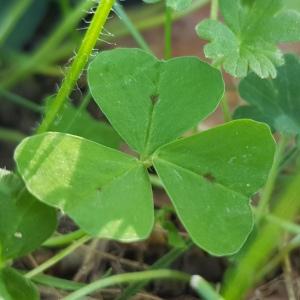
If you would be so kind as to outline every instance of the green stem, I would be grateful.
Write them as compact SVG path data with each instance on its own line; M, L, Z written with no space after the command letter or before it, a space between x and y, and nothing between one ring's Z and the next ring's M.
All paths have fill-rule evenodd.
M92 21L85 36L79 49L78 53L73 62L70 68L56 97L53 101L50 109L48 113L43 120L37 132L40 133L47 131L48 129L54 121L56 117L61 111L70 94L73 89L85 66L88 61L94 47L106 21L111 10L115 0L102 0L99 4Z
M280 140L277 147L272 167L268 176L268 178L260 199L257 209L257 215L256 213L257 221L258 224L261 220L264 214L268 212L269 208L269 202L273 192L276 181L280 168L279 169L280 163L282 158L287 144L289 139L287 136L283 135Z
M0 47L2 46L7 38L13 30L15 27L20 18L25 12L28 7L32 4L33 0L24 0L20 1L15 1L15 3L11 5L11 7L9 11L4 14L5 18L1 20L0 33Z
M213 20L217 20L218 18L218 17L219 1L217 0L211 0L210 16L211 19Z
M4 76L1 72L1 78L3 78L0 85L6 87L11 87L15 85L24 78L32 74L37 73L49 75L61 76L64 74L55 70L49 69L50 65L54 63L57 63L69 58L70 53L75 49L76 43L72 40L65 43L63 47L63 51L61 51L61 47L59 39L56 39L56 44L54 43L48 44L48 41L53 40L53 34L50 38L46 40L47 48L41 47L36 53L24 60L24 63L20 64L15 64L15 67L11 68L9 72L9 76L7 76L8 73L6 69ZM165 19L164 14L159 14L155 8L154 13L143 18L140 17L140 11L137 15L139 16L133 18L136 29L142 31L162 25ZM202 7L210 1L208 0L194 0L190 7L183 11L173 13L173 20L177 20ZM107 30L114 33L114 38L119 38L128 35L128 29L124 26L120 26L120 23L116 22L110 22L107 26ZM75 10L82 14L80 18L84 15L84 11L88 10L88 8L80 10L76 8L71 11L74 16ZM68 34L68 30L63 30L62 26L55 31L56 38L58 36L57 31L66 33L64 37ZM81 3L81 4L93 6L93 2ZM66 25L64 29L68 29Z
M225 124L227 122L229 122L233 119L232 118L228 102L228 97L227 99L226 91L221 101L221 107L223 114Z
M166 60L171 58L172 56L172 9L166 5L165 8L165 17L164 30L165 40L164 57Z
M47 286L68 291L74 291L79 289L85 286L86 284L69 280L59 278L47 275L42 274L35 276L32 280L33 282Z
M258 278L262 278L274 270L280 263L283 259L285 255L289 253L298 248L299 248L300 244L300 235L298 235L289 242L285 247L280 250L278 254L273 257L263 268L262 270L257 273Z
M122 5L117 2L116 2L114 6L114 10L126 27L141 49L142 49L150 53L152 53L152 51L146 42L143 37L137 29L134 24L123 9Z
M267 222L263 222L255 238L249 241L242 256L237 260L236 264L228 269L225 276L226 280L223 286L223 295L226 300L245 299L245 296L250 289L262 279L261 274L257 273L268 261L270 257L282 239L283 230L273 223ZM300 206L299 199L300 169L297 173L283 194L278 199L272 213L276 217L288 221L292 221L298 213Z
M29 60L25 60L23 64L17 66L11 70L6 78L1 82L1 86L5 88L9 88L16 84L18 81L23 79L26 75L31 74L33 69L45 60L52 63L52 57L55 57L54 53L60 48L60 44L69 32L72 31L82 17L86 14L86 10L90 9L94 4L94 0L82 0L80 4L76 8L72 10L72 13L66 18L64 20L61 25L57 27L54 31L52 35L45 40L45 41L33 55ZM101 1L101 5L103 2L104 4L108 1ZM71 48L74 49L74 44Z
M289 300L297 300L298 296L297 298L294 288L293 277L293 272L289 255L289 253L287 253L284 255L283 262L283 267L284 279L287 292Z
M0 127L0 140L3 140L8 142L17 143L21 142L26 136L22 133L15 130L8 129Z
M300 151L298 147L296 146L294 146L285 156L282 160L280 164L280 168L282 169L283 168L293 161L299 154Z
M300 226L291 222L284 220L272 215L273 214L265 214L265 216L264 216L267 221L272 223L283 229L288 232L291 233L299 235L300 233Z
M181 255L185 252L189 250L193 245L193 241L188 241L185 247L181 248L175 248L171 249L168 253L163 256L152 265L150 269L153 270L169 267L171 263L172 263ZM147 283L147 281L141 281L143 282L133 283L126 288L122 293L122 295L118 298L115 300L125 300L130 299L142 289Z
M88 295L96 291L98 291L104 288L120 284L126 284L134 282L155 280L160 279L171 279L185 282L189 282L190 278L190 275L181 272L168 270L151 270L153 271L148 271L128 273L111 276L107 278L98 280L78 290L64 298L61 300L71 300L84 299Z
M52 237L45 242L43 244L44 247L53 248L58 248L63 247L73 242L73 241L78 239L81 238L87 234L83 231L79 229L79 230L66 234Z
M33 111L38 113L42 113L44 109L43 108L43 107L25 98L10 92L5 90L0 87L0 95L10 101L26 108Z
M221 101L221 108L223 113L224 121L225 123L231 121L232 119L232 118L229 105L227 96L225 90L225 93ZM210 19L215 20L219 19L218 18L219 2L218 0L211 0L210 15ZM221 67L218 68L221 70Z
M29 272L24 276L27 278L32 278L48 269L70 254L79 247L91 239L90 237L86 236L85 236L73 243L69 246L52 257L48 260Z
M159 177L155 175L150 175L150 181L152 185L153 186L159 188L164 188L164 187Z
M198 294L200 296L207 300L224 300L213 288L209 283L200 276L196 275L193 275L191 279L191 286Z

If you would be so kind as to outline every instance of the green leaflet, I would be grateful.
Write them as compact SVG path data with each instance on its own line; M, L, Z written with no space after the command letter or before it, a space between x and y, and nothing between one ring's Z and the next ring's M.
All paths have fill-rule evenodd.
M240 82L239 90L241 97L248 102L251 106L240 106L235 112L235 118L245 118L245 117L266 122L274 129L282 133L292 134L296 135L300 133L300 122L299 118L300 110L300 91L298 79L300 76L300 63L299 58L293 55L285 55L285 65L278 67L277 70L278 75L276 79L263 80L254 74L250 74Z
M25 139L17 149L15 155L19 170L23 177L29 190L41 200L49 205L60 208L74 219L82 229L94 236L114 238L124 241L132 241L147 237L153 225L153 206L150 182L143 165L134 158L112 149L82 138L62 133L48 133ZM135 213L138 206L139 214Z
M166 0L166 5L171 8L177 11L179 11L183 10L187 8L192 4L192 0ZM157 3L161 1L162 0L142 0L146 3L152 4L153 3Z
M297 0L286 0L286 6L291 9L294 9L300 11L300 2Z
M92 95L113 126L128 144L145 158L161 146L175 139L194 126L201 120L214 111L223 96L224 86L220 72L195 57L185 57L172 59L168 61L160 61L148 53L138 49L116 49L111 51L106 51L99 54L90 65L88 69L88 81Z
M265 181L273 159L275 145L269 129L266 125L248 120L242 120L226 124L188 138L183 139L167 145L158 150L154 158L154 165L171 199L182 222L196 244L213 254L220 255L234 253L242 246L252 229L253 223L251 210L249 204L249 197L259 189Z
M0 260L6 260L19 257L24 255L39 247L41 243L45 241L54 231L56 227L56 213L54 209L47 206L38 201L24 189L19 190L22 186L22 182L17 176L10 172L0 169Z
M63 112L61 116L58 121L51 126L50 131L54 131L68 133L82 137L113 148L118 148L121 143L121 139L119 135L114 131L112 127L105 123L94 119L90 116L88 112L84 111L79 112L76 108L69 104L65 107Z
M11 268L5 268L0 270L0 299L7 300L38 300L39 296L37 291L33 284L19 273Z
M205 56L213 60L214 64L222 65L225 71L236 77L245 77L251 69L255 73L260 77L265 78L270 77L275 78L277 73L275 66L282 65L284 61L281 52L275 45L284 42L292 42L300 40L300 14L296 11L284 9L282 0L268 0L262 1L256 0L249 4L245 4L240 0L220 0L220 5L225 24L212 20L204 20L197 25L196 30L200 37L211 42L204 47Z
M274 141L269 130L265 125L249 120L236 121L189 138L175 140L214 110L223 94L224 85L219 71L193 57L179 58L161 62L147 53L136 49L118 49L100 53L89 67L88 78L90 89L97 102L112 124L129 145L141 155L140 160L120 152L82 138L62 133L48 133L27 138L16 148L15 157L19 171L23 178L29 191L42 201L52 206L59 207L74 219L81 228L92 235L126 241L132 241L146 238L152 229L154 211L149 177L146 169L153 165L161 178L182 222L196 244L214 255L229 255L239 250L252 228L252 216L248 198L261 187L265 180L272 162L274 151Z

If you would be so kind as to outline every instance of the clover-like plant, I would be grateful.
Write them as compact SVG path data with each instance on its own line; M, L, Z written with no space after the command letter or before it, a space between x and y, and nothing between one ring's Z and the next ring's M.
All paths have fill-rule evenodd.
M300 135L300 122L299 118L300 108L300 89L298 81L294 79L300 78L300 65L299 58L294 55L288 54L285 57L285 64L277 68L277 77L274 79L263 80L253 73L250 74L242 80L239 86L239 91L241 96L249 105L240 106L235 112L234 117L237 118L250 118L264 122L265 122L275 130L283 134L294 135Z
M45 241L48 237L52 235L57 225L56 218L56 213L54 209L42 203L36 199L26 191L21 180L11 172L0 169L0 295L5 299L17 299L24 300L31 299L33 300L38 299L38 294L33 285L17 272L6 266L9 261L23 256L39 247L41 243Z
M115 239L128 242L147 238L153 226L154 212L151 186L147 170L152 166L156 170L173 204L180 219L193 240L197 245L214 255L228 255L238 251L247 238L252 229L253 223L249 197L263 185L272 164L274 149L274 141L268 127L264 124L249 120L237 120L190 137L178 138L215 110L223 95L224 85L219 71L195 57L186 57L176 58L166 61L160 61L148 53L137 49L117 49L100 53L88 67L88 81L91 92L95 100L117 132L140 157L132 156L79 137L67 134L51 132L27 138L18 147L15 154L18 169L24 180L29 191L39 199L51 206L58 207L68 214L84 230L94 236Z
M300 41L300 16L299 12L285 8L283 0L252 0L248 1L244 0L220 0L220 6L225 24L214 20L204 20L197 25L196 30L200 37L210 41L204 48L205 56L213 60L214 64L219 65L223 65L225 71L236 77L245 77L249 70L254 71L260 78L276 77L276 66L283 65L284 61L282 52L277 48L277 44L282 43Z

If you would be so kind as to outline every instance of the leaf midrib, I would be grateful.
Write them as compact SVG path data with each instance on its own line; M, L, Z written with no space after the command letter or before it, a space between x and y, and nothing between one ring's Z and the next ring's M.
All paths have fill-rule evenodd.
M153 159L154 163L154 167L155 165L155 160L157 160L172 166L174 166L187 172L193 175L193 176L197 176L202 178L204 182L208 181L204 178L203 174L199 174L189 169L183 167L179 165L164 159L156 157L156 158ZM207 182L210 184L218 186L227 191L233 192L238 195L248 199L250 198L250 196L243 194L243 193L230 188L227 186L217 181L213 181L215 182Z

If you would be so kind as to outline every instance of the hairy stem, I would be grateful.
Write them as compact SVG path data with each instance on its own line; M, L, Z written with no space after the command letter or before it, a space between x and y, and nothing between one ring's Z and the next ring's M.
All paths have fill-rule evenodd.
M16 84L20 80L21 80L31 73L33 68L37 66L45 60L48 60L48 62L52 62L52 57L55 57L54 53L60 48L60 43L66 36L70 31L74 30L74 28L78 23L81 18L86 14L86 10L90 9L94 4L94 0L85 0L80 2L76 8L72 12L54 31L52 35L43 43L33 55L30 59L24 61L22 64L15 66L9 73L1 83L1 86L5 88L9 88ZM73 45L71 49L74 49L74 45Z
M43 120L37 132L40 133L47 131L48 129L54 121L56 117L61 111L63 107L81 74L84 68L87 63L89 58L106 21L110 12L115 1L113 0L102 0L99 4L92 21L85 36L79 49L78 53L73 62L70 68L67 73L62 85L57 95L52 103L49 111Z

